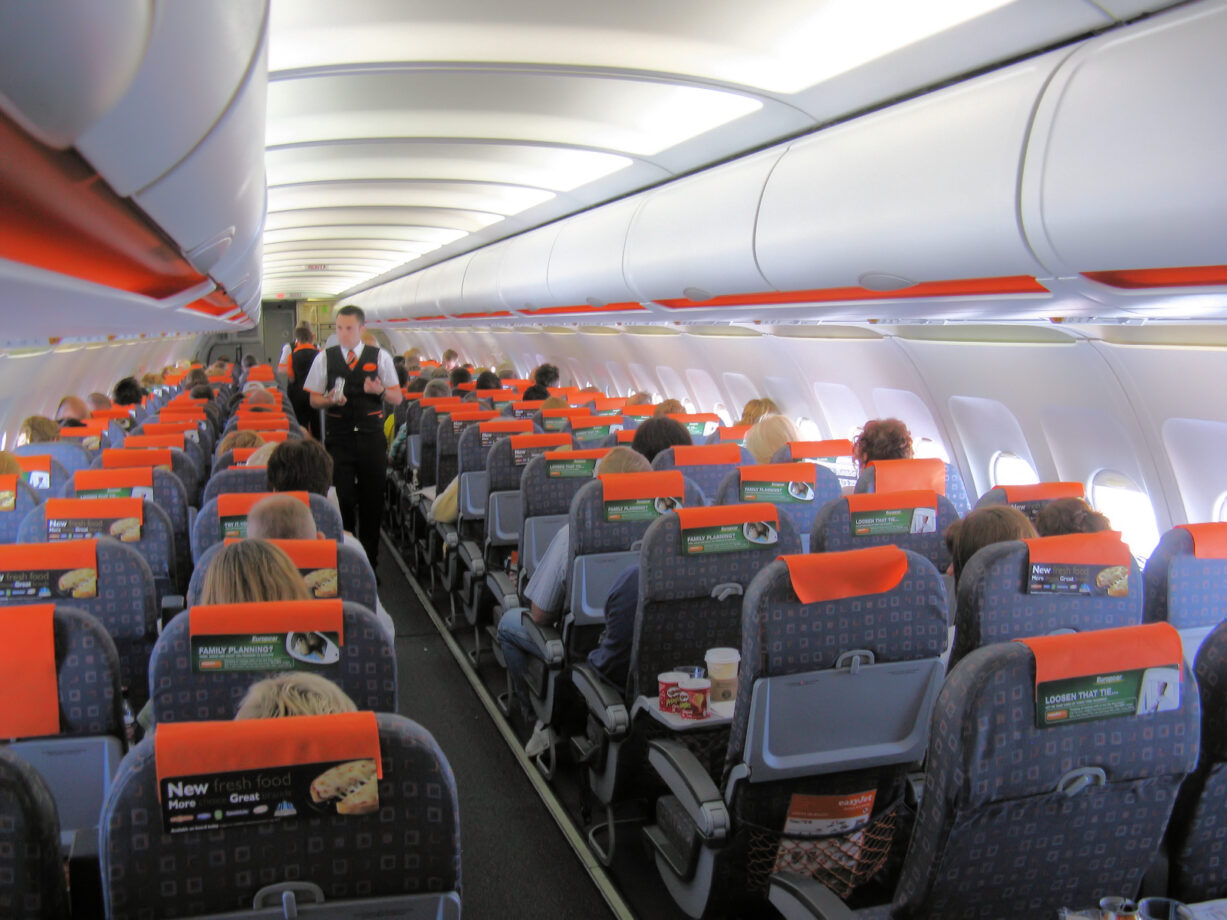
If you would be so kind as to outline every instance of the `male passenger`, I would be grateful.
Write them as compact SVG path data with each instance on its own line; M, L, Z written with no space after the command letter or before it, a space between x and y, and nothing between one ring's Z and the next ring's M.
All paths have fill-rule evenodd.
M374 568L377 562L387 463L386 442L383 432L383 402L396 407L403 399L391 357L376 346L362 344L366 317L360 308L349 304L336 311L335 332L339 343L316 356L303 384L312 408L326 410L324 438L326 447L334 462L333 477L346 529L354 529L357 517L357 533Z
M88 394L85 401L90 411L106 410L112 408L112 403L109 397L102 393L96 392Z
M85 402L76 396L66 395L61 400L56 412L56 421L61 427L82 425L90 416L90 411Z

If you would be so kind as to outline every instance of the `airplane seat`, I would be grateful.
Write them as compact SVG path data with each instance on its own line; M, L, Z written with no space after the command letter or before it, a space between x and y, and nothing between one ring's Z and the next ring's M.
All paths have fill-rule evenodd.
M752 425L735 425L729 426L721 425L706 439L708 444L730 443L742 444Z
M338 599L191 606L165 626L154 647L150 662L150 694L155 724L232 719L251 684L283 672L302 656L291 647L297 638L323 637L326 641L322 652L313 651L312 672L335 682L360 709L395 713L398 699L397 666L394 643L369 607ZM231 669L209 660L207 651L195 651L215 635L219 642L233 642L238 634L248 638L257 634L274 636L274 661L267 670Z
M780 867L809 874L844 899L881 871L889 855L910 833L907 774L925 753L933 707L945 673L940 656L947 642L945 586L938 572L925 557L893 546L837 553L785 556L766 565L748 586L742 606L737 700L732 709L728 750L720 769L709 774L686 747L671 739L651 742L648 759L671 792L656 802L657 822L644 829L659 873L684 914L693 918L721 910L740 916L764 901L771 872ZM845 802L828 815L806 815L799 802L829 802L831 797Z
M38 492L41 499L61 494L70 475L63 465L52 456L45 455L17 455L17 460L24 474L24 479L31 488Z
M810 552L838 551L890 544L915 551L929 559L940 572L946 572L952 560L944 539L945 530L958 518L957 510L945 497L929 489L847 495L831 501L817 511L811 533Z
M651 523L665 512L662 500L671 507L700 508L703 504L700 488L676 470L599 475L585 483L573 497L568 514L568 546L562 595L564 599L558 628L536 624L526 608L520 618L538 655L528 657L525 681L536 718L546 725L557 725L563 672L568 663L579 661L596 646L604 621L604 610L610 589L625 570L639 562L639 547ZM552 776L557 756L554 735L538 762L546 774ZM645 507L629 511L613 511L618 504L643 500ZM581 451L546 455L563 464Z
M191 549L193 561L197 564L205 550L228 537L243 537L246 532L246 517L252 506L265 497L276 494L292 495L309 504L318 531L327 539L341 541L345 537L340 512L323 496L312 493L294 491L283 493L264 492L224 493L204 504L194 519L191 534Z
M825 467L836 474L841 489L851 489L856 485L858 477L856 462L853 457L853 446L851 441L846 439L789 442L776 451L769 462L774 463L809 462Z
M436 449L436 495L448 487L458 474L460 436L467 427L497 418L497 414L491 410L476 409L470 406L465 406L437 416ZM429 535L430 558L437 566L446 588L450 591L457 587L458 569L455 563L454 547L458 544L457 529L454 523L434 522L428 505L423 507L423 515L432 526ZM443 547L449 547L445 553Z
M954 639L950 665L978 647L1024 636L1047 635L1065 631L1092 631L1143 623L1142 578L1126 545L1114 531L994 543L979 550L967 561L958 584Z
M0 746L0 750L23 759L42 775L54 799L62 830L68 835L83 835L73 841L74 851L93 851L102 801L125 750L120 664L115 644L100 622L83 611L64 604L0 608L0 681L11 704L0 714L0 736L13 740Z
M725 476L716 495L716 504L722 505L756 501L771 502L791 519L801 536L803 551L810 552L811 531L819 510L825 505L841 496L839 480L831 470L821 465L801 462L742 466Z
M950 500L960 517L966 515L971 508L971 503L960 473L956 467L937 458L904 460L872 461L861 474L855 486L855 492L893 491L911 489L933 489Z
M1227 617L1227 597L1222 593L1227 581L1227 523L1177 525L1164 534L1146 563L1143 576L1144 622L1167 621L1180 631L1189 661L1196 660L1199 645L1216 626Z
M657 454L652 463L653 470L678 469L702 491L705 504L715 504L721 483L727 475L740 467L753 465L755 460L748 450L735 443L706 445L684 445L669 447Z
M439 416L447 413L441 406L431 405L423 409L419 423L421 456L418 471L418 484L421 489L437 485L436 447L439 428Z
M1224 817L1227 813L1227 662L1227 627L1220 623L1206 637L1197 652L1194 670L1200 694L1202 720L1201 751L1196 770L1183 784L1172 821L1170 856L1171 872L1170 895L1187 903L1210 901L1227 897L1227 839L1223 832Z
M191 571L191 563L189 537L191 519L186 490L181 480L167 469L147 465L84 470L74 473L62 492L64 498L151 497L165 513L172 529L176 577L178 585L186 585ZM137 454L157 453L155 451L133 451Z
M1082 484L1078 482L1050 482L1028 485L998 485L987 491L975 504L976 509L993 505L1009 505L1023 512L1033 524L1039 511L1054 501L1069 497L1085 499L1085 492Z
M124 448L104 450L99 458L93 462L92 469L116 469L137 466L148 466L167 469L179 479L183 486L188 506L197 508L201 485L201 479L196 466L180 448Z
M470 656L475 662L481 651L481 629L478 622L489 597L485 577L489 560L486 516L489 497L488 455L499 442L513 435L534 433L531 421L495 418L468 425L461 433L457 448L457 473L458 481L457 504L458 514L454 531L443 529L442 534L455 534L451 555L458 568L456 580L461 609L467 623L473 628L475 644ZM456 621L454 606L451 620ZM457 593L452 594L454 605Z
M202 484L208 475L211 456L207 456L200 443L189 438L186 432L180 432L176 434L146 435L142 434L131 434L125 441L125 447L129 449L169 449L181 451L189 461L195 474L197 485Z
M267 475L267 468L245 467L234 467L214 473L205 484L201 500L205 503L223 493L268 492Z
M705 723L679 732L650 705L658 699L658 675L681 666L701 665L709 648L740 647L742 602L754 577L778 556L799 554L801 540L790 520L765 503L691 508L661 515L648 525L639 552L639 593L626 685L616 689L588 662L576 663L570 673L589 710L586 736L571 739L579 761L587 764L589 785L605 814L588 832L589 842L605 866L612 862L617 843L615 806L631 797L654 797L660 783L646 761L648 742L665 736L684 744L710 776L720 771L729 742L729 723Z
M89 467L93 461L93 455L80 444L64 441L55 441L21 445L13 448L12 452L18 456L33 456L46 455L51 457L62 466L69 473Z
M110 920L136 920L147 917L299 915L324 917L407 916L460 920L461 860L456 782L446 757L431 734L415 722L396 714L360 712L259 720L167 724L137 746L124 761L105 805L100 844L106 913ZM196 814L186 823L164 824L162 804L172 775L224 773L236 767L254 772L262 769L324 781L315 800L305 786L295 790L291 805L263 812L258 822L195 827ZM349 783L328 782L322 767L371 759L377 762Z
M0 876L6 880L0 887L0 914L15 920L67 920L71 915L66 876L60 849L60 826L53 797L46 783L34 768L17 756L0 746Z
M39 492L32 488L15 473L8 476L0 476L0 544L12 544L18 542L21 525L25 518L42 503L43 499ZM3 499L5 491L11 494L11 504ZM5 479L11 480L6 485Z
M308 584L316 598L338 597L343 600L361 605L372 611L377 609L377 586L373 569L361 547L330 539L300 540L273 539L268 541L285 551L305 578L315 572L324 571L310 580ZM212 559L224 544L219 542L208 547L202 554L191 575L186 595L187 607L199 605L205 576ZM335 591L331 582L331 570L336 570Z
M176 557L174 530L168 515L152 498L129 498L100 499L84 498L51 498L27 514L19 531L19 542L25 544L112 537L136 550L145 560L152 574L157 595L164 604L174 605L180 602L187 583L181 582Z
M0 593L0 606L26 606L32 604L65 602L95 618L106 630L114 642L119 658L124 692L133 711L138 711L147 699L147 670L149 657L157 632L159 609L152 571L142 555L130 545L109 537L94 539L7 545L0 546L0 573L16 573L38 585L35 595Z

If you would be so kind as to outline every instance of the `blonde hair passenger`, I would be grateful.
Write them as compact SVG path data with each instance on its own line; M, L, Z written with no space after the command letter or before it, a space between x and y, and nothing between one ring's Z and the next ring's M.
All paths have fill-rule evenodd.
M773 455L790 441L800 440L800 436L793 422L785 416L776 414L766 416L754 425L746 435L743 443L753 456L758 464L769 464Z
M206 570L201 591L201 604L218 604L289 600L309 600L312 596L301 575L285 552L271 543L257 539L245 539L218 549Z
M357 711L357 707L337 684L317 674L299 671L285 673L253 683L242 699L234 719L256 719L340 713Z

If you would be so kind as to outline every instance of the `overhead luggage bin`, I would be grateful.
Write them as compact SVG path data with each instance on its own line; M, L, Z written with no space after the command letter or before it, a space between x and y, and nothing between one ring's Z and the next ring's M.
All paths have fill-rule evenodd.
M463 304L462 292L464 278L468 267L473 257L470 252L429 268L424 275L423 281L418 293L418 304L429 312L448 313L460 310Z
M501 303L498 294L498 282L503 260L510 247L510 243L502 242L475 251L463 279L461 302L461 309L466 312L478 312L511 315L508 311L500 310Z
M612 203L562 221L549 259L548 286L552 305L585 305L597 307L634 300L635 296L623 273L623 255L630 223L647 196L640 195Z
M714 296L771 290L757 266L754 249L755 220L761 196L770 174L783 155L782 147L649 191L631 225L625 245L624 272L637 300L685 298L702 301Z
M789 147L766 182L757 222L755 253L768 284L782 291L859 287L875 291L898 290L903 298L917 282L1043 275L1019 229L1017 194L1020 161L1035 104L1048 78L1072 50L1064 48L818 133Z
M551 252L561 224L552 224L514 238L510 241L500 268L499 281L499 294L503 304L509 310L549 306L554 304L547 282L547 275Z
M1227 6L1195 3L1084 43L1056 72L1038 106L1023 168L1021 201L1024 228L1032 248L1054 275L1192 266L1222 266L1227 260L1223 242L1227 237L1227 185L1222 166L1222 152L1227 144L1227 60L1221 52L1227 40ZM1148 286L1143 278L1119 288Z

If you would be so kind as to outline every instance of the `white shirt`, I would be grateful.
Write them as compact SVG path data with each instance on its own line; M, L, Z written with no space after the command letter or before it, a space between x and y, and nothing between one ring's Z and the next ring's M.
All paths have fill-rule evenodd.
M284 369L292 353L292 343L286 343L283 347L279 358L278 367Z
M304 390L322 395L328 392L330 387L327 377L327 367L326 350L320 350L313 361L303 385ZM392 358L386 351L378 348L377 371L378 378L385 388L398 388L399 381ZM364 347L360 344L354 351L360 356ZM342 357L347 358L346 350L342 347Z

